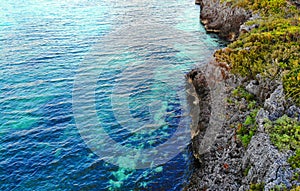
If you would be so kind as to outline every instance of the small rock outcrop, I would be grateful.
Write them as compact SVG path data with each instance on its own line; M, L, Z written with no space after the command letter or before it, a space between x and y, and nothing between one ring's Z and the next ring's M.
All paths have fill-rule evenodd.
M200 149L201 142L198 141L202 140L205 134L207 128L209 124L209 120L211 115L211 99L210 91L205 74L199 69L195 69L188 73L186 77L191 81L196 91L197 95L197 100L200 100L198 104L199 109L198 124L197 124L193 127L192 128L192 147L195 158L199 159L200 161L200 153L198 152Z
M213 32L218 33L220 37L230 41L234 40L238 37L241 25L251 17L251 13L241 8L235 7L237 8L232 8L226 5L226 3L222 3L218 0L196 0L196 4L199 4L201 7L200 18L205 27L208 32Z
M266 108L271 114L269 115L269 119L273 121L277 119L283 115L285 111L285 102L283 86L281 85L279 86L278 86L276 90L271 94L269 98L265 100L264 104L264 108Z

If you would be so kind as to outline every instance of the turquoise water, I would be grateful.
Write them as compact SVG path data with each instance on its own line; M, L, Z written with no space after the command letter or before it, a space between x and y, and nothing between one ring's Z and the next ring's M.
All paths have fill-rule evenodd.
M189 110L185 94L185 83L184 74L197 65L206 62L215 49L220 46L217 39L206 34L204 29L199 23L199 7L195 6L193 0L173 0L166 2L155 0L124 1L68 0L63 1L53 0L23 0L7 1L0 1L0 181L0 190L181 190L187 181L190 173L191 156L188 147L189 139L187 135L191 121L188 114Z

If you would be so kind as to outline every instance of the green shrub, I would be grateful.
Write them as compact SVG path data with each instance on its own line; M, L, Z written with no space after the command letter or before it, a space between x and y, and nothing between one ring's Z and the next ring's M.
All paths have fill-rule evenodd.
M276 185L275 187L270 190L272 191L288 191L287 187L285 186L287 185L281 184L280 185Z
M253 101L250 102L247 107L249 110L254 109L256 107L257 103L254 99Z
M265 16L271 15L282 14L290 12L296 9L295 8L295 7L287 4L286 0L223 0L220 2L224 2L229 3L234 7L241 7L247 10L250 10L254 12L255 13L259 13Z
M276 146L280 149L283 150L295 150L300 148L300 122L299 122L295 119L289 118L288 116L284 115L278 119L274 122L268 121L265 125L266 130L269 132L271 140L274 144Z
M295 151L295 155L291 156L288 160L289 163L293 169L300 168L300 148L299 148Z
M300 104L300 60L299 62L300 54L300 20L297 15L296 17L289 18L273 17L262 19L255 22L259 23L259 28L255 29L249 33L241 35L238 40L230 44L227 48L216 51L214 55L217 61L221 63L227 63L230 67L232 73L251 79L255 79L258 73L263 77L271 79L269 80L278 79L282 79L286 95L294 99L297 104Z
M256 131L257 131L257 125L255 119L256 116L258 111L259 110L255 109L251 111L251 112L246 118L243 124L239 124L237 130L237 136L241 141L244 147L247 147Z
M292 189L290 190L293 191L300 191L300 186L298 186Z
M251 168L250 164L243 172L243 176L246 177L248 175Z
M232 91L232 97L233 95L236 99L241 100L243 98L247 101L255 101L253 100L254 98L253 94L249 93L244 87L240 86L238 87Z
M295 155L294 155L287 160L290 164L292 168L300 168L300 122L295 119L289 117L285 115L278 119L274 122L268 121L265 125L266 130L269 132L272 143L280 149L283 150L291 150L295 151Z
M250 190L248 191L263 191L264 189L264 183L259 183L255 184L251 184L250 186Z

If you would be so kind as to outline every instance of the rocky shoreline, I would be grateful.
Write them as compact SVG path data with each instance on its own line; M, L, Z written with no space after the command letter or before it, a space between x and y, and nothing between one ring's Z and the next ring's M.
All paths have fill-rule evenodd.
M235 40L239 33L240 26L251 17L251 12L250 12L238 7L233 8L229 7L226 3L222 3L218 0L198 0L195 2L201 6L200 18L202 23L207 31L208 32L213 32L218 33L220 37L225 39L231 41Z
M300 109L292 99L286 97L281 79L271 80L258 74L254 79L245 78L231 72L230 64L218 60L216 56L205 67L192 70L187 74L187 78L193 85L196 91L200 109L198 126L192 128L192 147L196 162L190 181L185 190L283 190L300 190L300 176L299 159L295 158L296 162L291 160L299 146L299 133ZM244 26L246 21L254 17L251 12L239 7L233 7L228 3L222 3L218 0L195 0L201 7L201 20L208 32L216 32L222 38L232 41L236 39L241 32L248 32L258 25ZM277 140L273 128L277 127L283 119L288 120L294 120L296 131L292 131L296 136L291 139L278 143L289 146L294 140L296 145L283 149L273 140ZM285 126L292 126L285 121Z

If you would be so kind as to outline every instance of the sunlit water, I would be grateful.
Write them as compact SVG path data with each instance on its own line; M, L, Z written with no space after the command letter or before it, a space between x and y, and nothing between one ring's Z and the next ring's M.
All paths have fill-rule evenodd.
M101 135L87 135L75 121L84 120L86 125L97 125L86 115L79 119L74 116L78 110L89 111L87 105L93 102L99 128L103 128L110 138L119 144L117 149L132 148L139 150L153 149L164 155L164 151L157 149L169 140L178 128L189 128L188 106L186 102L184 74L197 65L206 62L215 49L219 47L218 40L206 34L204 29L199 23L199 7L194 5L194 0L174 0L168 1L154 0L112 1L106 0L99 1L93 0L26 0L2 1L0 3L0 183L0 190L109 190L181 190L189 178L191 157L188 148L184 149L177 155L159 165L153 164L146 159L140 164L140 158L129 159L116 157L113 148ZM111 155L117 162L111 165L107 152L103 155L98 153L87 140L89 136L98 141L101 149L110 148ZM76 100L77 92L87 92L85 99ZM91 82L95 86L92 92L86 89ZM149 168L139 169L140 165L149 163Z

